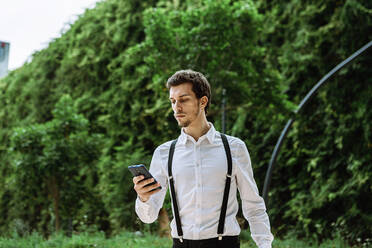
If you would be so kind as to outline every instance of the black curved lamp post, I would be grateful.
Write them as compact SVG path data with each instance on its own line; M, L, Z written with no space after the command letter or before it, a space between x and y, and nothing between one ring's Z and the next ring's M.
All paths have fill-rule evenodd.
M296 111L293 113L296 115L301 111L308 101L326 81L328 79L334 74L353 60L365 51L372 46L372 40L365 45L354 53L349 57L335 67L322 78L310 91L301 102L298 106ZM274 166L278 155L282 145L283 141L287 134L294 121L294 117L288 121L279 138L272 154L269 165L266 175L263 190L263 197L265 201L266 205L268 205L268 194Z

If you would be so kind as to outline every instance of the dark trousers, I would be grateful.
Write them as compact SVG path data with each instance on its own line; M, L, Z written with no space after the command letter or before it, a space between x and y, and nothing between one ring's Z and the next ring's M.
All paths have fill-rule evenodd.
M218 240L218 238L205 239L199 240L186 240L184 239L182 243L181 243L179 239L175 238L173 240L173 248L239 248L240 246L239 236L223 236L222 240Z

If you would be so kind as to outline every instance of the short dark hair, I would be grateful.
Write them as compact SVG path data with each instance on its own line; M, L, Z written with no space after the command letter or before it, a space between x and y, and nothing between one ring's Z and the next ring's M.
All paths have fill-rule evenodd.
M166 86L169 90L172 86L176 86L185 83L191 83L192 85L192 89L198 99L203 98L201 97L205 96L209 99L205 108L205 112L207 115L209 105L211 101L211 90L210 85L208 81L204 75L201 73L188 69L186 70L182 70L178 71L171 76L167 81Z

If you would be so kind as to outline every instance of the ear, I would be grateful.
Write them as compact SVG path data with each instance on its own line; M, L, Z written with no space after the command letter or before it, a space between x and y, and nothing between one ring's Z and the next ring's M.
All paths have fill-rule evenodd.
M208 101L208 97L206 96L202 96L204 97L200 98L200 107L204 109L207 105Z

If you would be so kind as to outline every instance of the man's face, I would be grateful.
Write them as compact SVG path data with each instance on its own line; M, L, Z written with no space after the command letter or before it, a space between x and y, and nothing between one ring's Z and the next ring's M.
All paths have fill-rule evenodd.
M200 101L192 90L192 83L184 83L179 85L170 87L170 96L169 98L171 102L173 111L174 111L174 115L180 127L187 127L199 117L201 112L200 105Z

